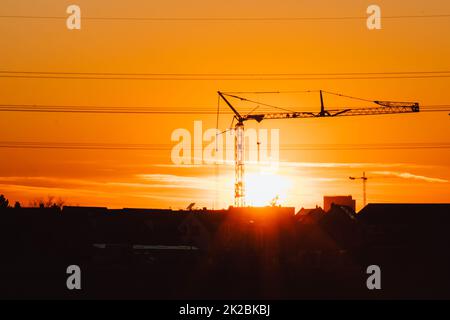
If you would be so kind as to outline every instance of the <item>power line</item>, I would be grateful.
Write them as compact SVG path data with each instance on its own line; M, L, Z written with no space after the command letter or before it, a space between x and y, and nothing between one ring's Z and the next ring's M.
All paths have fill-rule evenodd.
M8 141L0 141L0 148L7 149L46 149L69 150L121 150L164 151L173 149L173 145L169 144L145 144L113 143L65 143L43 142L30 142ZM450 142L442 142L440 143L399 143L377 144L287 144L279 146L280 150L291 151L328 151L351 150L403 150L426 149L450 149ZM261 148L264 150L268 148Z
M88 106L74 105L59 106L55 105L23 104L0 104L0 112L25 112L48 113L64 113L109 114L149 114L190 115L217 115L217 107L165 107L153 107L149 106L143 107L96 106L92 105ZM437 105L427 105L421 106L421 112L445 112L450 111L450 104L439 104ZM270 108L280 108L275 106L264 104L265 108L257 109L260 111L274 110ZM232 114L232 112L227 110L228 111L221 111L220 114ZM249 100L250 102L258 104L258 102ZM252 110L247 108L241 112Z
M108 22L112 21L121 22L200 22L267 22L273 21L274 22L280 21L305 22L338 21L361 20L367 19L367 16L334 16L312 17L90 17L83 17L83 20L95 22ZM436 19L449 18L450 14L424 14L420 15L397 15L383 16L383 19L391 19L395 20L400 19ZM67 16L19 15L0 15L0 19L15 19L58 20L63 20L67 19Z
M46 107L34 106L32 107L0 107L0 112L25 112L48 113L75 113L98 114L167 114L174 115L178 114L183 115L209 115L207 114L215 115L217 111L210 111L206 110L202 111L178 110L138 110L116 109L118 110L110 109L87 109L79 108L81 109L71 108L68 109L64 108L58 108ZM228 112L221 112L224 113L230 113Z
M120 114L124 113L147 114L212 114L218 115L220 110L220 100L217 108L210 106L189 106L179 107L147 106L132 107L128 106L109 106L87 105L55 105L33 104L0 104L0 112L34 112L77 113L103 113ZM256 108L260 112L274 111L274 109L292 112L294 108L289 108L277 106L246 98L247 97L237 96L227 93L228 97L229 96L254 105L249 108L240 108L243 113L247 112L252 113ZM450 108L450 104L437 104L433 105L425 105L421 107L422 111L433 112L446 111ZM379 104L377 101L366 99L356 97L328 91L324 91L325 93L349 99ZM301 91L291 91L298 93L308 93L317 92L317 90L305 90ZM337 108L335 109L328 107L329 111L335 111L346 110ZM262 93L280 93L280 91L267 91ZM232 113L228 109L224 113Z
M351 75L392 75L431 74L439 74L450 73L450 70L436 71L400 71L378 72L349 72L327 73L125 73L103 72L75 72L53 71L34 71L0 70L0 74L20 74L55 75L77 75L86 76L90 75L95 76L169 76L224 76L222 77L231 76L328 76ZM273 92L252 92L255 93L278 93L279 91ZM296 92L312 92L310 91L293 91ZM227 94L232 92L223 92ZM246 93L252 93L251 91Z
M0 111L9 112L40 112L73 113L112 113L110 114L119 113L117 114L125 113L148 114L212 114L216 115L218 110L213 107L138 107L118 107L110 106L112 107L104 106L79 106L69 105L65 106L28 104L0 104ZM222 114L231 114L229 110L219 112ZM268 108L263 108L265 112Z
M123 73L101 72L69 72L47 71L32 71L0 70L0 78L35 79L77 80L126 80L149 81L210 81L214 80L253 81L277 81L300 80L306 81L313 80L376 80L399 79L415 79L446 78L450 78L450 71L446 70L442 71L414 71L382 72L352 72L330 73ZM278 93L276 92L264 92L267 93Z
M122 77L100 76L58 76L44 75L40 76L30 75L0 75L0 78L33 79L49 79L72 80L127 80L150 81L232 81L302 81L325 80L378 80L401 79L420 79L443 78L450 78L450 74L438 74L434 75L414 75L384 76L360 76L326 77L299 77L293 76L289 77L267 76L258 76L258 75L246 77L242 76L238 77L192 77L180 77L165 76L143 77Z

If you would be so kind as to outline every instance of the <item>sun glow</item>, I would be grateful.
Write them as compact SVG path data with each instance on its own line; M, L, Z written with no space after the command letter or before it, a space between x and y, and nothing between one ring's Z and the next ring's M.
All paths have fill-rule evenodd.
M250 206L269 206L273 200L277 198L277 204L282 204L286 201L286 197L289 193L289 190L291 186L291 182L288 178L274 172L268 171L258 171L260 172L246 174L246 204Z

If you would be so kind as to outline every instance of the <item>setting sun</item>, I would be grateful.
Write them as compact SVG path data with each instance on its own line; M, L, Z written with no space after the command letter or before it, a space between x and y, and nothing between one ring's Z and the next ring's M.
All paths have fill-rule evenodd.
M260 171L256 173L250 173L246 175L246 197L247 205L254 206L267 206L274 203L283 205L290 188L292 186L292 182L288 178L276 173Z

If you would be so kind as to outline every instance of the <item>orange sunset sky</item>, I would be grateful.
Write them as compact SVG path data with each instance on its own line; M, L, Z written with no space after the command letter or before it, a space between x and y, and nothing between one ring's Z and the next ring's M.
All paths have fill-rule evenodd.
M450 2L446 0L375 1L217 0L114 1L98 0L56 1L2 0L0 6L0 71L154 74L295 74L446 71L450 74L450 17L382 19L383 30L368 31L365 19L323 20L169 20L165 21L125 20L83 20L84 17L211 18L324 17L365 17L367 5L377 3L386 17L450 14ZM417 101L424 105L450 105L450 77L371 79L274 80L246 79L158 79L154 80L108 79L45 79L0 77L0 105L96 106L137 108L150 107L160 110L209 110L212 114L113 114L0 112L0 192L12 202L19 201L25 206L33 200L50 196L61 197L70 205L183 208L193 201L199 206L222 208L233 204L234 165L177 167L171 162L172 132L183 127L193 134L194 120L202 120L204 129L216 127L217 91L289 91L321 89L374 100ZM367 188L368 202L450 202L450 118L447 112L425 112L416 114L325 119L269 120L260 124L248 123L248 128L280 129L280 166L276 172L257 167L248 169L247 190L249 204L265 205L278 194L282 205L301 207L321 205L323 195L353 195L362 208L362 186L360 182L348 180L348 176L360 176L364 170L369 177ZM282 95L247 96L272 104L290 107L300 111L317 111L320 105L317 94L288 94ZM21 142L50 144L143 145L163 146L154 150L45 149L10 148ZM67 5L76 3L82 10L82 30L67 30L65 23ZM324 96L329 107L373 106L367 102ZM225 130L231 123L230 113L220 115L219 128ZM6 16L64 17L55 19L6 17ZM247 111L250 107L241 103L237 106ZM302 146L291 150L285 145Z

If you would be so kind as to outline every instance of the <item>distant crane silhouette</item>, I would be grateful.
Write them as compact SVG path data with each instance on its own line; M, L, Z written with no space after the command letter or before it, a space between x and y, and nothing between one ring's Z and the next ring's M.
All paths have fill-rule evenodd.
M351 108L328 110L325 107L323 97L323 91L319 89L320 97L320 111L302 112L282 112L241 115L233 105L231 99L255 103L255 102L243 97L228 93L218 91L219 102L221 98L234 113L234 118L237 122L234 127L235 147L235 191L234 202L236 207L245 207L244 161L245 159L244 152L244 122L254 120L259 123L264 120L269 119L275 119L279 120L283 119L306 118L331 118L343 116L380 115L407 113L414 113L420 111L419 103L415 102L404 102L382 101L377 100L373 101L328 92L324 92L334 95L375 103L378 107ZM219 116L219 106L217 114ZM258 155L259 153L259 143L258 145ZM278 107L270 106L276 108Z
M362 177L354 177L350 176L349 179L352 180L362 180L363 184L363 205L365 208L366 204L366 185L368 178L365 173L364 171Z

